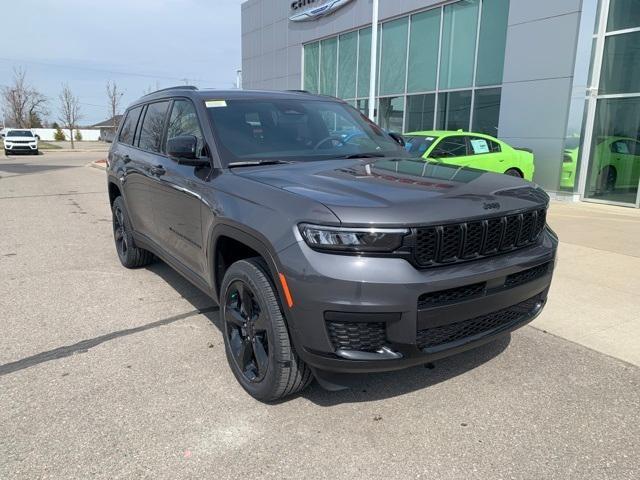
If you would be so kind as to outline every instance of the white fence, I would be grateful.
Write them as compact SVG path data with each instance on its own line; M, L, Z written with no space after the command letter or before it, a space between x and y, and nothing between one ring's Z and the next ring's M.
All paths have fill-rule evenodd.
M100 136L100 129L80 129L78 130L74 130L74 141L76 133L79 131L82 137L82 141L98 141ZM39 136L40 140L47 141L55 141L55 134L56 130L51 128L33 128L32 130L35 134ZM65 135L66 140L70 140L71 135L69 129L62 129Z

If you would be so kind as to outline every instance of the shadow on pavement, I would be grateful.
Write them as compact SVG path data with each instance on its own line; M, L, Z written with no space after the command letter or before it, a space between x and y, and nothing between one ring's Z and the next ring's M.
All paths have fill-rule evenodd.
M0 172L8 173L18 175L31 174L63 169L73 168L77 168L77 166L71 165L61 165L41 164L19 163L6 163L0 162Z
M507 348L511 339L510 334L475 349L425 365L398 371L351 376L351 389L335 392L326 391L315 382L298 396L305 398L317 405L327 407L345 403L369 402L402 395L418 390L424 389L468 372L482 365L497 356ZM159 261L146 268L161 277L196 308L201 311L222 333L222 326L218 310L210 308L215 304L212 299L198 289L163 262ZM290 397L283 400L284 403L295 397Z
M336 392L326 391L315 382L309 389L303 391L300 395L319 406L328 407L346 403L354 403L376 401L402 395L434 386L470 371L482 365L502 353L508 346L511 340L510 334L475 349L420 366L398 371L360 375L354 375L349 389Z

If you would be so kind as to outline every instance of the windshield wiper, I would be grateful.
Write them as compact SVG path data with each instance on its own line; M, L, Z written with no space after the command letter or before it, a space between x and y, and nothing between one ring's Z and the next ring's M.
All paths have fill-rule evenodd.
M246 167L257 166L268 165L285 164L289 164L293 162L281 160L258 160L256 161L242 161L229 163L228 166L229 168L240 167Z
M337 158L341 158L348 159L367 158L374 158L381 157L379 158L385 157L385 155L381 153L375 152L367 152L363 153L357 153L341 156Z

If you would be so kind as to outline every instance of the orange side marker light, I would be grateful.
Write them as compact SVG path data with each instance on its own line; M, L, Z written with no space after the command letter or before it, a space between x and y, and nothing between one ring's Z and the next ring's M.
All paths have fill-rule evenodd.
M293 307L293 301L285 276L281 273L279 273L279 278L284 292L288 307L291 308Z

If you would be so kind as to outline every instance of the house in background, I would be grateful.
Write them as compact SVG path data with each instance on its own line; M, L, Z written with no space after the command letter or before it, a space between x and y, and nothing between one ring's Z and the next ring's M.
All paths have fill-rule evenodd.
M88 128L95 129L100 129L99 141L112 142L116 131L122 119L122 115L116 115L116 116L104 121L97 123Z

